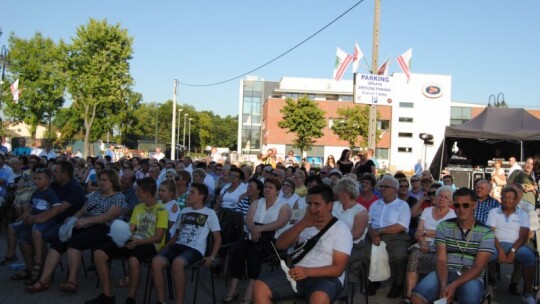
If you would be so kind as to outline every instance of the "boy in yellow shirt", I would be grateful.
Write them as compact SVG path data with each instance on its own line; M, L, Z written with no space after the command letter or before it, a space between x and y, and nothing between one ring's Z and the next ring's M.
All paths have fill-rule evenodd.
M157 189L155 181L152 178L148 177L137 181L138 187L135 194L141 203L135 207L131 216L130 224L130 228L132 235L126 243L124 247L120 248L112 241L97 248L94 254L94 261L96 269L103 286L103 293L96 298L85 302L89 304L96 303L102 304L115 303L115 296L113 295L109 270L107 263L110 259L121 257L129 257L129 273L128 296L125 302L129 304L135 303L135 296L140 278L140 266L141 262L150 258L157 254L165 244L165 239L169 216L165 206L158 202L155 198L155 194Z

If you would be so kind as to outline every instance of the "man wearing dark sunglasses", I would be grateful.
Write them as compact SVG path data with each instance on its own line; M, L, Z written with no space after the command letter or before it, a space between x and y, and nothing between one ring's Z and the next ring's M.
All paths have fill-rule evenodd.
M414 289L412 293L412 303L424 303L433 302L441 298L446 298L449 304L454 299L461 303L480 303L484 292L484 284L481 279L481 273L487 265L494 251L494 233L490 228L477 221L474 216L474 210L477 204L474 191L467 188L460 188L453 193L453 204L457 218L441 222L437 227L435 243L437 247L436 271L429 273Z

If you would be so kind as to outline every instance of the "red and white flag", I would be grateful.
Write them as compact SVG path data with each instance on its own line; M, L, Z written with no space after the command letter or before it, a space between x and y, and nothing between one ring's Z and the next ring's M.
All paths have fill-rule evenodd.
M396 59L400 67L407 78L407 82L409 82L410 78L411 59L412 57L412 49L410 49L401 55Z
M358 68L360 64L360 58L361 60L364 56L363 52L362 52L357 43L356 41L355 44L355 45L353 57L353 73L356 73Z
M390 62L389 61L390 57L388 57L380 67L377 73L377 75L388 75L389 66Z
M15 82L14 81L10 87L12 95L13 95L13 99L14 101L18 101L19 99L20 92L18 88L19 83L19 79L18 78Z
M352 60L352 56L351 56L340 48L337 48L334 71L333 76L336 81L339 81L350 64Z

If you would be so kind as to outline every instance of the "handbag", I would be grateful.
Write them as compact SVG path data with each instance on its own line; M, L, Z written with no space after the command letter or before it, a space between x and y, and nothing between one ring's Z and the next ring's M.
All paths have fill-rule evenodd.
M32 187L27 187L29 188L22 189L15 192L15 198L13 204L17 205L18 204L30 203L31 197L36 188Z
M372 245L371 252L371 261L369 271L369 277L368 277L371 282L386 281L391 275L391 271L390 269L388 253L386 249L386 243L382 240L378 246Z

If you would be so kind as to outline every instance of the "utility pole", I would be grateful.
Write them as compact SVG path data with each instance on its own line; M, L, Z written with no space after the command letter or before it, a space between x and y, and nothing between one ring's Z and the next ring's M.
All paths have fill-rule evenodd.
M374 22L373 29L373 34L372 57L372 74L377 76L378 68L378 60L379 38L380 9L380 0L375 0ZM376 138L377 116L377 105L373 103L370 105L369 118L368 141L368 147L375 150L376 148Z
M173 101L172 118L172 122L171 127L172 131L171 138L171 146L170 159L174 161L175 159L176 153L176 142L175 144L176 136L176 104L177 86L178 80L174 78L173 91Z

